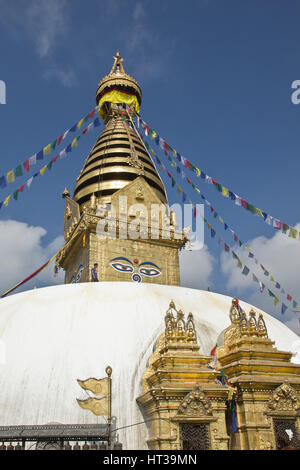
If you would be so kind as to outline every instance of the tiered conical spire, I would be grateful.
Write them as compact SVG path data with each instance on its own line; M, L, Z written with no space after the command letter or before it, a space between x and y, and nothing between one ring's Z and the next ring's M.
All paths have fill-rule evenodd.
M109 74L102 79L99 84L96 97L97 104L101 105L100 116L105 120L106 126L90 153L78 178L74 191L74 199L81 206L88 202L93 194L101 204L110 202L112 194L125 186L137 177L142 175L163 203L167 202L165 189L153 162L142 142L133 129L128 126L129 118L124 107L122 107L123 103L129 104L137 110L141 102L142 93L135 79L124 73L123 60L117 51L112 69Z

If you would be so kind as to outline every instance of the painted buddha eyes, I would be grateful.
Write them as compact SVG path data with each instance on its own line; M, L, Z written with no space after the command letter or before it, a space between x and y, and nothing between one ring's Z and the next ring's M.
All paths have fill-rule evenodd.
M161 273L160 269L154 263L146 262L145 263L141 263L139 269L140 274L141 274L152 277L160 275ZM150 267L145 267L147 266L152 266ZM142 266L144 267L141 267Z
M115 269L121 272L133 272L133 268L134 269L132 266L116 262L117 263L111 263L111 266Z
M132 280L136 282L141 282L142 278L139 274L144 276L153 277L161 275L161 269L155 264L151 262L144 262L139 264L137 259L133 259L133 264L129 259L122 257L118 257L110 260L110 265L115 269L120 272L127 273L133 273L136 269L139 273L132 274Z

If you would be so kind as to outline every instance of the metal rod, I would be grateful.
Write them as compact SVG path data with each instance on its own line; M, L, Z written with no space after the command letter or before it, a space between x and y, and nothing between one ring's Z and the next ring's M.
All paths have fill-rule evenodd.
M109 395L108 399L109 399L108 419L108 449L112 448L111 447L111 431L112 411L112 403L111 382L112 368L109 366L107 366L106 371L108 378L108 389Z

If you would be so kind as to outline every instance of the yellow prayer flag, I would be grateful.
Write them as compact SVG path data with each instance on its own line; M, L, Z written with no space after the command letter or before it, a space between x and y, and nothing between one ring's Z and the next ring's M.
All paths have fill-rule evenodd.
M224 223L223 219L219 216L219 221L222 223Z
M40 174L43 175L47 167L47 165L46 165L40 170Z
M226 188L222 186L222 195L226 197L229 197L229 192L228 188Z
M154 157L156 156L156 155L153 149L151 147L151 152Z
M297 238L297 230L293 228L290 228L289 238L290 237L291 237L295 239Z
M251 249L247 246L244 246L245 250L249 251L250 253Z
M196 169L195 167L197 176L198 178L201 174L201 172L196 166Z
M201 191L196 187L195 186L195 190L200 194Z
M109 401L107 397L103 397L105 398L89 398L85 400L81 400L77 399L78 404L81 408L86 409L94 413L95 415L100 416L108 416L109 412Z
M172 161L171 165L172 167L176 167L177 166L175 161Z
M43 150L43 154L46 155L50 154L51 152L51 144L48 144Z
M71 146L73 147L77 147L78 145L77 138L75 138L72 143Z
M102 379L98 380L94 378L90 378L84 381L77 379L77 381L79 384L83 389L91 391L94 395L99 396L108 395L109 393L109 378L107 377Z
M262 212L263 211L258 208L256 208L260 216L261 215L263 217L264 217Z
M6 177L7 183L10 183L15 181L15 178L14 171L12 170L8 172Z
M8 205L11 195L10 195L4 200L3 204L6 206Z
M152 139L154 139L158 136L157 135L156 131L152 130L151 135Z
M276 282L276 281L272 275L271 276L271 281Z
M84 120L85 119L81 119L78 123L77 126L79 130L81 126Z
M177 153L175 149L172 149L174 157L178 156L177 155Z
M236 390L231 387L229 387L228 390L228 399L229 401L232 400L233 396L235 392L235 391Z
M276 306L279 301L279 300L276 296L274 300L274 305Z

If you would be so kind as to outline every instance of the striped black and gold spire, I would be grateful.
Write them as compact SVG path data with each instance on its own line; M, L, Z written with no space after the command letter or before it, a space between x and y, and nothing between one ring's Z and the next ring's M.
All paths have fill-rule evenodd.
M128 124L130 117L125 110L124 103L138 111L141 103L142 93L136 80L125 73L123 66L123 60L117 51L112 69L109 74L102 79L99 84L96 97L97 104L101 106L99 114L105 122L106 126L87 158L74 189L74 199L81 207L89 201L92 195L96 197L99 203L110 203L112 194L125 186L139 176L143 177L152 188L163 203L167 203L166 191L153 162L145 147L135 132Z

